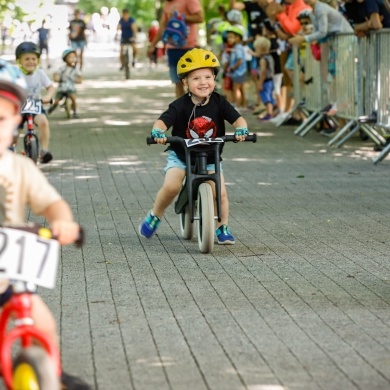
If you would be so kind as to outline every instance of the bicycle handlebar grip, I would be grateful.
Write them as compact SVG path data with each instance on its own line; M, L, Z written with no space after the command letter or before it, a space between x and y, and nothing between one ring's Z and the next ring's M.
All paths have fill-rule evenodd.
M257 140L257 134L250 134L245 138L245 142L251 142L255 143ZM226 136L222 138L224 138L226 142L237 142L235 136L233 135L226 135Z
M257 134L255 133L248 135L245 140L246 141L256 143L257 141Z
M85 241L85 232L84 228L80 226L79 229L79 234L77 239L74 244L75 244L76 248L80 248L84 245Z
M147 145L156 144L155 140L153 140L155 139L151 137L147 137L146 140Z

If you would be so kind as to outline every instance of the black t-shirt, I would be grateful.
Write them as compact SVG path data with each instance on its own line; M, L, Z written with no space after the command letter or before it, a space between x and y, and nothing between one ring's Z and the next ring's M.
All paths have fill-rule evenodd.
M282 73L281 67L279 50L279 46L277 38L269 38L271 42L270 54L271 54L274 60L274 74L278 74Z
M245 9L248 19L248 30L249 36L254 36L257 34L262 35L262 29L264 21L267 17L263 9L256 3L252 1L244 1Z
M352 26L356 24L364 23L366 21L365 14L365 8L363 3L360 3L355 0L354 2L344 4L345 14L345 16Z
M390 14L387 10L384 4L383 0L366 0L363 2L367 18L370 18L371 14L376 13L377 13L384 18L381 20L383 27L384 28L389 28L390 26Z
M195 106L192 101L190 96L186 94L171 103L166 111L159 117L164 123L169 130L172 126L172 136L177 136L188 139L195 138L202 138L204 137L213 138L225 135L225 119L228 123L232 124L241 116L230 103L220 94L213 92L210 97L209 102L203 106ZM168 149L175 151L180 159L185 163L185 153L181 145L169 145ZM210 159L209 163L213 163Z
M75 19L69 22L69 37L71 41L83 41L86 39L85 32L87 27L84 21L80 19Z

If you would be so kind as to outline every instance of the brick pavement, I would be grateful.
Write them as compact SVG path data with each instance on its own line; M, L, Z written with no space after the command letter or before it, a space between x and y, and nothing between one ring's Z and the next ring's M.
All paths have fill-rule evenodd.
M51 116L52 144L55 161L42 169L70 203L78 220L88 231L87 245L80 251L70 247L64 248L56 290L41 292L59 320L64 366L67 371L80 375L100 390L198 389L237 390L390 389L390 321L389 210L389 159L374 167L371 161L373 144L353 139L340 149L326 147L327 139L312 131L304 138L293 136L293 128L259 124L250 113L245 114L253 131L259 135L257 144L227 144L224 153L224 167L231 207L229 226L236 236L236 246L216 246L212 254L200 254L196 241L183 241L179 236L178 218L171 207L167 212L157 236L150 240L139 239L137 225L150 207L162 181L161 170L165 162L162 146L146 146L145 141L154 120L173 98L173 89L162 72L144 68L135 70L132 81L125 82L117 69L117 54L89 49L86 60L85 79L79 90L80 120L67 120L59 109Z

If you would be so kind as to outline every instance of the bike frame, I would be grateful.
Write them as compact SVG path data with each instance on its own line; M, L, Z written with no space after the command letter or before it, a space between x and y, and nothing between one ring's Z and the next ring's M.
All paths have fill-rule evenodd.
M33 323L32 316L32 293L27 291L20 293L14 293L10 299L3 307L0 316L0 361L1 373L8 390L12 390L12 375L13 371L12 354L12 347L16 341L20 340L21 344L21 348L26 348L33 345L33 341L37 341L45 349L56 367L58 378L61 374L61 369L60 354L56 345L49 339L47 335L36 328ZM15 318L15 327L7 332L7 327L11 318Z
M221 188L220 171L219 150L223 142L221 139L221 142L208 145L204 145L189 147L185 146L186 166L186 180L175 204L175 213L180 214L188 203L189 206L190 220L192 224L194 221L194 216L195 212L194 207L194 203L197 199L198 189L200 184L207 181L211 181L215 183L215 190L218 222L221 222ZM215 166L215 173L209 173L207 169L207 160L209 155L213 155L213 159ZM195 156L195 165L191 165L192 156Z
M27 144L31 138L35 138L37 143L38 151L39 149L39 139L35 132L34 115L30 113L29 114L25 114L25 116L27 124L27 131L24 137L24 143L25 149Z

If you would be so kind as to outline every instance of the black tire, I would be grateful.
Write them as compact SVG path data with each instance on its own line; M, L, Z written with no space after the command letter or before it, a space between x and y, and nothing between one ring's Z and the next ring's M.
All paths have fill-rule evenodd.
M206 183L201 183L198 190L198 195L197 208L199 220L198 221L198 242L199 248L202 253L208 253L212 251L214 246L215 225L214 220L214 202L212 189L210 185Z
M182 238L186 240L190 240L193 236L194 227L194 223L191 223L190 220L189 205L187 205L184 209L182 213L181 212L179 216L180 218L180 226L181 234Z
M130 79L130 68L129 49L130 48L126 47L123 58L124 64L125 78L126 80Z
M26 156L33 160L36 164L37 163L39 155L39 148L37 138L33 136L30 136L26 141L25 146L25 150Z
M40 390L60 390L60 381L56 373L56 367L46 351L42 348L35 346L23 349L14 360L13 367L13 385L15 389L22 390L29 390L37 388Z

